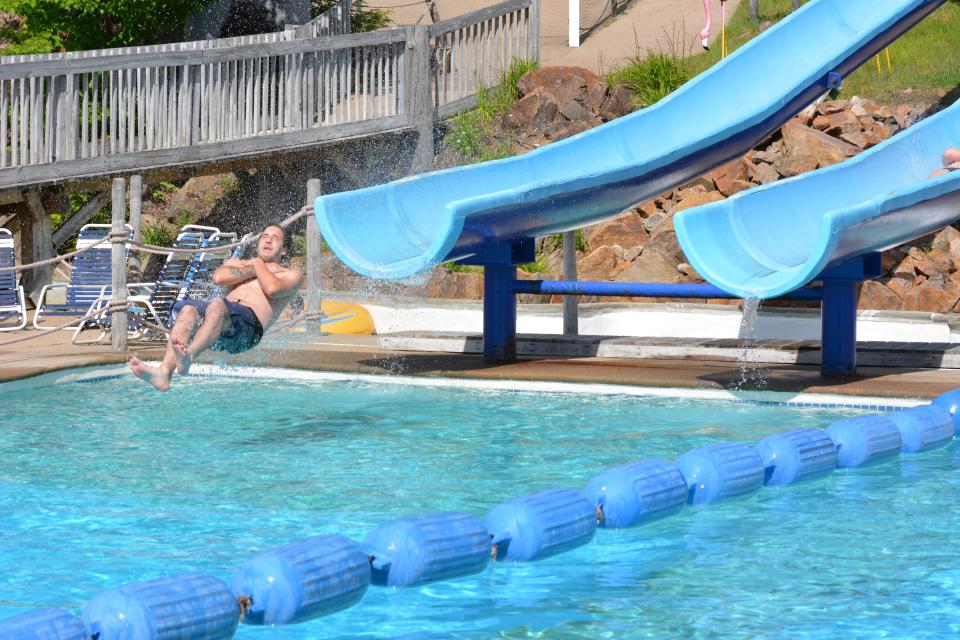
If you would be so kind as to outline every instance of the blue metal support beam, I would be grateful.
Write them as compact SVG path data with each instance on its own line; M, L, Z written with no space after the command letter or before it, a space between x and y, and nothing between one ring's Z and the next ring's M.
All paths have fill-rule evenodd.
M857 288L859 283L865 280L880 277L882 270L880 253L869 253L846 261L825 270L818 278L822 281L823 297L821 308L821 373L825 376L850 376L856 373L856 336Z
M492 245L459 263L483 265L485 269L484 288L484 359L493 363L516 360L516 293L555 295L580 295L702 299L717 298L733 299L737 297L709 284L684 284L516 280L516 265L534 260L535 255L533 241L528 239L512 245ZM880 253L869 253L828 268L819 276L823 286L797 289L779 299L821 301L822 350L821 371L824 375L854 375L856 367L856 329L857 287L860 281L880 277Z

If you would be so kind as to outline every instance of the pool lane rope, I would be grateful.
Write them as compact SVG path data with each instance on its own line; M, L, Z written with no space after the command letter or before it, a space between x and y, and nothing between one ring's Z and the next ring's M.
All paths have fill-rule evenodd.
M936 397L932 403L884 415L869 415L837 421L825 429L803 428L767 436L753 446L727 441L696 448L681 455L673 462L658 459L633 461L606 469L590 480L583 490L557 488L510 500L492 508L482 520L466 513L450 512L391 520L372 529L361 543L337 535L316 536L271 549L250 558L234 574L230 585L211 575L187 574L121 586L99 594L86 605L80 618L62 609L40 609L0 621L0 638L58 638L62 640L171 640L221 640L232 638L241 622L248 625L298 624L351 607L362 599L369 586L408 587L480 573L493 561L535 561L568 551L590 542L598 528L629 528L673 515L688 505L707 504L749 494L766 485L785 485L824 476L836 469L881 463L901 453L915 453L946 445L960 433L960 392L959 388Z

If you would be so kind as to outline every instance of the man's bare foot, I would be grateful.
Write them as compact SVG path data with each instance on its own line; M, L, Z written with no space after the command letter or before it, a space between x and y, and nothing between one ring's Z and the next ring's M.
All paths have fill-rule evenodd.
M176 370L179 374L184 375L188 374L192 363L192 358L187 345L176 337L171 337L170 342L176 357Z
M134 355L128 363L129 368L136 377L147 382L162 392L168 391L170 387L170 373L159 367L153 367L145 364Z

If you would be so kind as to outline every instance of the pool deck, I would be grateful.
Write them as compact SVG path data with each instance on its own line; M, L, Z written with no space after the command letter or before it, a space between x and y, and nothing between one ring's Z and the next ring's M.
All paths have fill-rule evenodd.
M269 334L261 347L242 356L224 357L217 353L218 364L281 367L337 372L480 379L614 384L619 385L713 389L739 388L744 374L736 362L734 345L724 345L730 353L693 341L674 341L672 353L664 339L647 340L662 357L601 357L586 355L522 355L515 363L487 364L478 354L435 351L400 351L405 346L388 337L323 335L290 332ZM765 390L776 391L882 397L929 398L960 386L960 369L893 366L860 366L857 376L849 378L826 378L820 375L818 365L778 362L772 357L765 357L768 362L761 364ZM0 383L74 367L121 364L134 354L145 360L158 360L164 351L155 343L133 343L127 353L113 353L109 344L73 346L68 332L50 332L29 341L3 345L10 340L28 336L34 331L19 331L0 335ZM583 344L592 344L589 337L535 336L521 338L521 353L525 343L547 342L554 353L583 351ZM760 345L759 356L784 350L770 344ZM434 344L442 346L450 334L436 334ZM921 352L925 345L917 345L917 352L903 351L908 357ZM644 339L631 339L634 350ZM202 357L200 362L213 362L214 358ZM432 336L418 336L421 341ZM889 355L890 349L879 349Z

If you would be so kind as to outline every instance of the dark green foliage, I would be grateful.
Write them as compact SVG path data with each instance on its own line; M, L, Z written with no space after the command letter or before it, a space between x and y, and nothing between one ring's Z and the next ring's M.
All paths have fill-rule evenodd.
M3 11L21 16L24 20L23 26L15 31L9 29L0 33L0 37L12 43L3 50L4 54L42 53L152 44L160 42L182 40L184 19L207 4L212 0L3 0Z
M351 7L351 33L370 31L386 28L392 19L388 10L367 7L365 0L353 0ZM314 16L318 15L338 4L337 0L312 0L312 10Z

